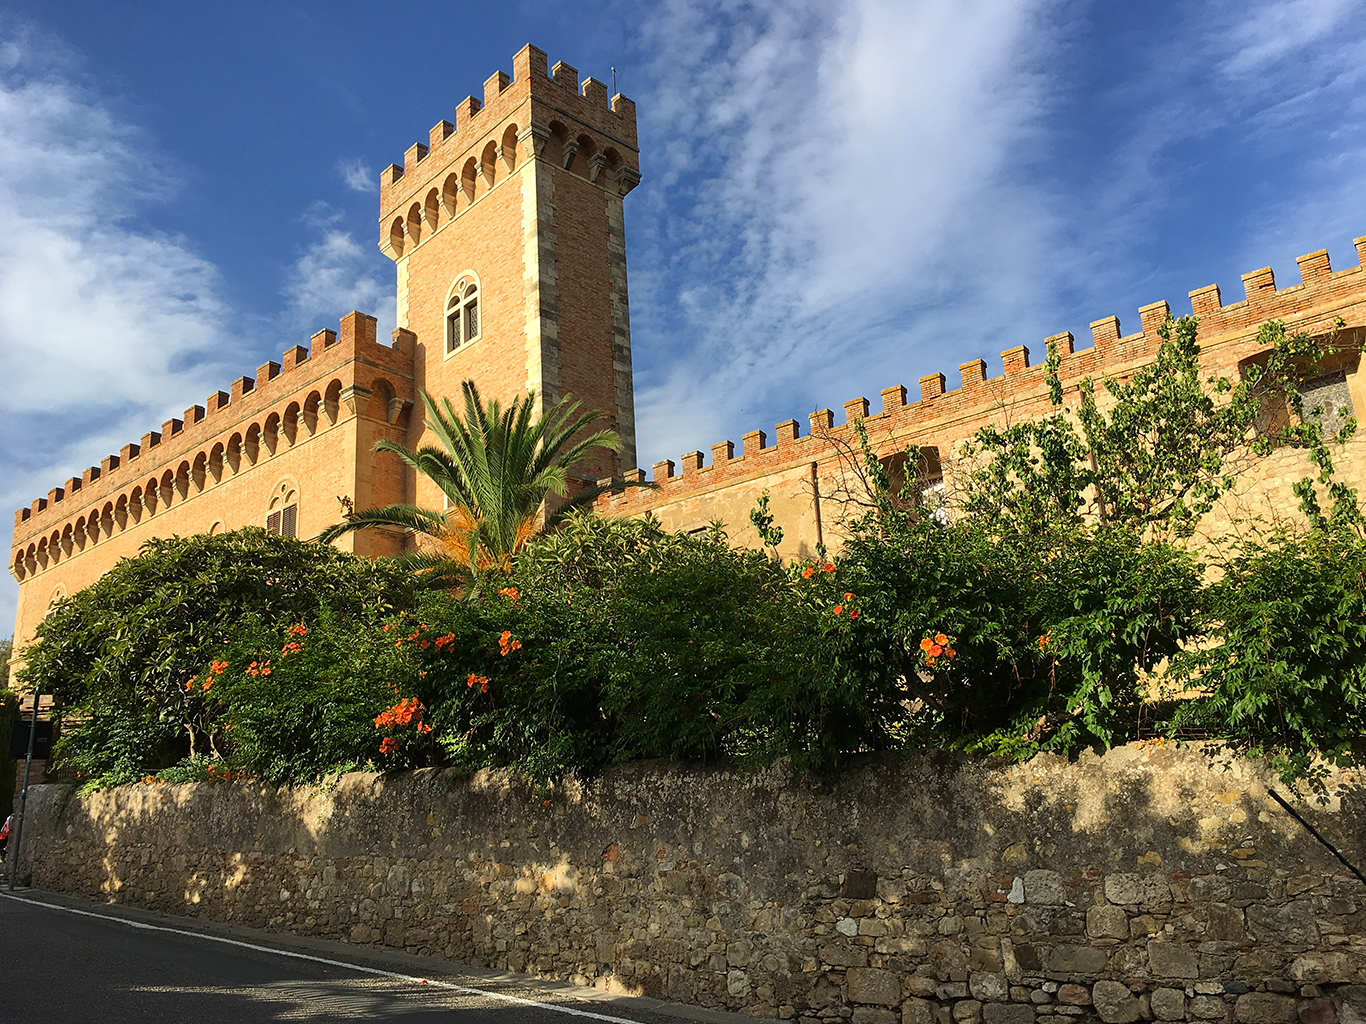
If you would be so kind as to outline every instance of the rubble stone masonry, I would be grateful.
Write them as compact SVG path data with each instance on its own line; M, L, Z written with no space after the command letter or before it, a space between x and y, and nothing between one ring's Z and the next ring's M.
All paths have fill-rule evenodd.
M492 772L464 779L430 771L397 776L350 775L327 787L274 790L251 784L141 785L77 796L66 786L42 786L31 799L24 857L37 887L176 913L375 945L768 1017L861 1024L1061 1024L1065 1022L1224 1021L1251 1024L1359 1024L1366 1019L1366 886L1268 796L1272 780L1259 766L1218 750L1139 743L1071 762L1045 754L1019 766L939 759L873 758L827 777L799 777L782 765L752 776L650 763L620 766L589 782L541 794ZM1325 799L1300 801L1303 816L1356 865L1366 861L1362 775L1339 772L1326 779Z

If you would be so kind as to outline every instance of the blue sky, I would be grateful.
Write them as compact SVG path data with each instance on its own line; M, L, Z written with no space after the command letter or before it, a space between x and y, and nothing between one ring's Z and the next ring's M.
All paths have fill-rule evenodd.
M1165 297L1180 312L1191 289L1216 281L1230 301L1242 296L1240 274L1270 263L1283 284L1298 280L1294 257L1326 246L1338 268L1355 261L1351 238L1366 233L1366 23L1361 4L1334 0L1187 3L760 0L663 0L657 3L96 3L0 0L0 416L0 494L6 514L355 307L393 323L393 265L376 250L376 175L529 42L603 80L617 67L619 88L639 103L643 183L626 201L641 465L820 409L903 382L915 396L918 377L981 356L999 373L999 351L1067 329L1088 340L1088 322L1114 313L1132 331L1139 306ZM0 623L12 622L15 584L0 583Z

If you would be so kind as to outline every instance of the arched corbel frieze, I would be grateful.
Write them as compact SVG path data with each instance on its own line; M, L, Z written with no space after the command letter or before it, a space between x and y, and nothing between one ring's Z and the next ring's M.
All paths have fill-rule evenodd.
M517 141L521 145L524 157L528 160L542 158L551 135L551 129L546 125L532 123L520 130L517 136Z
M641 182L641 176L639 172L626 165L622 165L616 169L616 189L619 195L623 197L636 187Z
M342 403L352 415L356 414L358 403L363 410L373 390L358 384L352 384L343 387L340 392L340 399Z

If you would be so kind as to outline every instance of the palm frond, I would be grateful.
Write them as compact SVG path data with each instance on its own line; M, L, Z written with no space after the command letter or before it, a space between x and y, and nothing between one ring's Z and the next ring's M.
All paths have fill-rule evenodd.
M393 563L412 575L425 587L432 589L449 590L469 587L473 579L469 566L443 555L429 552L415 551L392 557Z
M438 510L425 509L409 504L394 504L350 514L346 519L323 530L319 537L320 542L329 543L347 532L370 527L385 526L400 528L437 537L445 524L446 515Z
M462 381L463 416L448 396L438 400L423 390L424 426L435 442L413 449L389 440L377 442L374 450L394 454L419 475L434 482L451 505L444 513L401 504L354 514L321 534L327 542L350 530L374 526L398 526L433 538L421 551L412 553L414 570L440 576L439 566L459 566L466 575L510 568L511 560L537 532L537 522L548 494L567 495L572 468L597 450L620 450L621 441L610 429L584 433L603 415L597 410L585 410L569 396L538 413L533 392L516 396L505 406L496 399L484 401L474 381ZM607 488L598 486L577 495L540 528L548 528L570 508L584 507Z

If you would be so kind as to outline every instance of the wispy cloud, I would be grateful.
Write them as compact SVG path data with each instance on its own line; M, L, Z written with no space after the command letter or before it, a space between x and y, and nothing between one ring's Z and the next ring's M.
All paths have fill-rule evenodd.
M218 273L184 239L146 230L135 219L141 205L173 196L178 184L153 144L86 87L58 40L23 31L0 38L0 215L0 362L6 369L6 387L0 391L0 501L7 510L21 506L98 458L177 412L220 380L219 360L227 342ZM8 579L0 593L0 623L12 620L16 588ZM168 409L168 396L183 404Z
M342 180L347 187L355 191L367 194L374 194L378 192L377 177L361 159L349 159L341 162L338 166L338 172Z
M1366 226L1366 25L1346 0L1203 4L1178 10L1181 23L1160 38L1137 32L1111 8L1038 0L1016 3L856 0L834 5L808 0L665 0L640 26L653 86L640 98L644 184L631 202L638 426L643 464L863 394L878 408L877 390L939 371L956 384L956 364L1070 328L1084 335L1086 323L1114 311L1131 323L1136 306L1209 282L1211 246L1246 270L1285 254L1267 247L1304 245L1290 256Z
M373 242L363 243L343 227L343 217L321 201L311 208L304 220L314 237L291 267L284 287L288 305L283 315L286 328L302 328L311 332L325 326L335 328L338 317L354 309L378 316L380 338L386 337L396 324L393 280L382 279L376 271L377 263L388 263L377 255Z
M1360 18L1360 5L1354 0L1276 0L1257 4L1238 3L1233 7L1230 24L1213 45L1227 51L1219 66L1222 73L1233 78L1257 75L1288 58L1299 58L1307 47L1317 47L1316 63L1326 60L1331 63L1344 56L1341 45L1345 41L1337 30L1343 27L1354 14Z
M1366 23L1359 17L1360 5L1349 0L1264 0L1258 3L1229 5L1205 38L1203 52L1218 68L1214 92L1229 121L1242 123L1249 138L1265 153L1278 161L1283 180L1247 228L1245 249L1250 265L1265 263L1273 254L1285 260L1309 249L1345 240L1366 230L1366 60Z
M643 221L656 225L634 267L633 287L666 312L667 334L636 333L648 371L638 383L642 435L661 457L679 444L706 444L712 431L765 425L741 421L741 410L771 408L781 396L791 414L882 387L953 364L967 307L978 339L1010 324L1032 303L1057 262L1043 259L1056 224L1052 196L1008 171L1033 160L1050 81L1043 73L1055 32L1047 5L932 2L909 5L869 0L844 5L673 0L655 11L645 27L655 85L641 105L650 152Z

